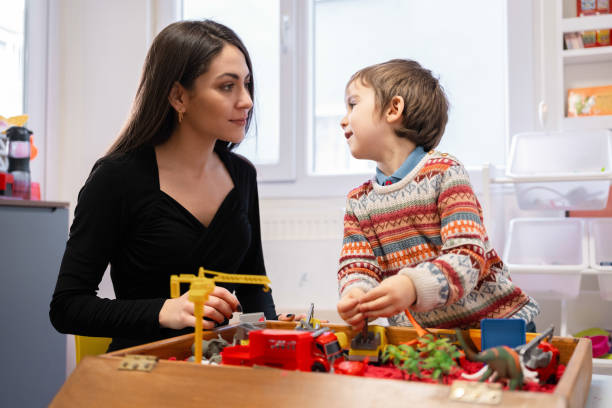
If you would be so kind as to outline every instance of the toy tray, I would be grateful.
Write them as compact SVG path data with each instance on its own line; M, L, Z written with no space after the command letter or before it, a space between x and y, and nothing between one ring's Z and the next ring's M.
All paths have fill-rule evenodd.
M450 401L450 386L416 382L347 376L343 375L282 370L273 368L199 365L182 361L164 360L172 355L180 359L189 356L194 334L190 334L113 352L95 357L85 357L66 381L52 402L50 407L79 406L175 406L196 407L209 406L238 407L270 407L274 406L309 407L315 406L334 407L365 406L404 407L408 404L423 404L428 407L466 407L464 402ZM552 394L520 391L502 391L501 405L511 407L527 406L550 407L582 407L587 399L592 375L591 342L587 339L554 337L552 343L560 350L560 362L567 365L565 372ZM151 372L117 370L122 359L127 354L153 355L161 358ZM411 340L418 336L413 328L386 327L388 341L393 344ZM267 321L267 328L292 329L295 323ZM356 333L346 326L323 324L334 330L346 332L350 340ZM480 346L480 330L470 330L469 335L476 346ZM453 330L432 330L436 334L454 334ZM216 337L213 332L206 331L203 335L204 340ZM229 340L234 335L229 331L223 335ZM527 341L531 340L537 334L527 333Z

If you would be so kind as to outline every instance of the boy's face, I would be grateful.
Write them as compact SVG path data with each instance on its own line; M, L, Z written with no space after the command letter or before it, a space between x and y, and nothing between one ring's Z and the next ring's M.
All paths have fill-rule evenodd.
M358 159L366 159L378 161L381 149L380 142L381 137L387 129L388 125L380 116L380 113L376 107L374 90L370 87L363 84L359 79L349 84L346 91L345 100L347 111L346 115L342 119L340 124L344 132L352 155Z

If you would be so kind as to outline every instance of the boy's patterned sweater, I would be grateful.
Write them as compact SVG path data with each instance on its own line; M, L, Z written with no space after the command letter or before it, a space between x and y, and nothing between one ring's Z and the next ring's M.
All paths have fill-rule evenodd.
M338 274L340 296L353 287L360 287L366 291L376 286L384 279L399 273L405 274L411 278L416 288L417 301L411 309L415 318L426 327L450 328L455 327L478 327L481 318L522 318L530 323L539 312L537 303L511 282L507 268L490 244L484 227L481 208L470 184L467 172L461 163L452 156L431 150L406 177L392 185L380 186L372 179L348 194L344 224L344 237ZM390 323L396 325L409 325L404 313L389 318Z

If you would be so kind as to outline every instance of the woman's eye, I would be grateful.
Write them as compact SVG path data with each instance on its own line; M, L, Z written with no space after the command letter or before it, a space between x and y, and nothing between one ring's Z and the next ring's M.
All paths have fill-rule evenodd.
M348 106L351 110L355 105L355 103L353 102L348 102Z
M234 85L233 83L227 83L229 84L224 84L221 89L225 91L231 91L233 89Z

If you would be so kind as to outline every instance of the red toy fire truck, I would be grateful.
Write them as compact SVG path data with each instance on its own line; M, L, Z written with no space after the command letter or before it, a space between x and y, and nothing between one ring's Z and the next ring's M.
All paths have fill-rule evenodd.
M314 331L281 330L273 329L254 330L249 333L249 344L226 347L221 353L223 364L234 365L261 365L291 370L310 371L329 371L334 360L342 356L342 352L335 334L326 328Z

